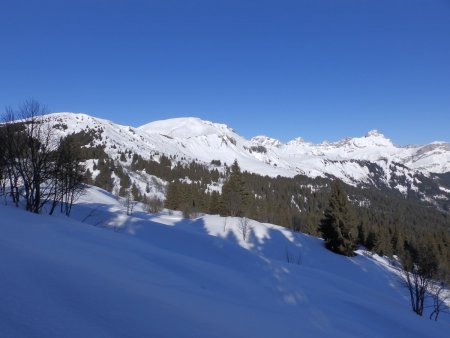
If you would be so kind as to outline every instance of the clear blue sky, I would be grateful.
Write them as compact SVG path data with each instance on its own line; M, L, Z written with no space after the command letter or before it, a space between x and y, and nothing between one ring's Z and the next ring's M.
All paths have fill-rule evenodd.
M286 141L300 135L309 141L335 140L348 136L361 136L371 129L378 129L398 144L425 143L435 140L450 141L450 0L388 0L232 1L192 1L186 0L138 1L90 0L63 1L0 0L0 107L18 104L28 98L34 98L46 104L53 111L70 111L83 112L124 124L137 126L153 120L184 116L195 116L227 124L246 137L263 134Z

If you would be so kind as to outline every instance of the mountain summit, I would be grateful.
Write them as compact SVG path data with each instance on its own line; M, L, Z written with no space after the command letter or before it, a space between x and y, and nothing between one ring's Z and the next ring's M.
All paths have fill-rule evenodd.
M137 128L150 134L161 134L176 138L185 139L198 136L223 135L233 133L233 130L229 128L224 124L219 124L193 117L188 117L184 118L176 118L152 122Z

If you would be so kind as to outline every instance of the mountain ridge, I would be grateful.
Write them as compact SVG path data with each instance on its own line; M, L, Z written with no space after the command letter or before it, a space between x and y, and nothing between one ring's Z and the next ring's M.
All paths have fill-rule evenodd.
M47 115L49 119L60 120L66 120L83 118L92 119L100 124L112 124L122 128L126 128L152 135L162 135L183 140L199 137L212 136L216 135L228 137L229 140L241 141L245 146L258 145L274 150L282 148L285 156L294 155L310 155L333 160L369 160L373 161L382 160L390 155L397 162L405 165L410 168L425 172L444 173L450 171L450 142L438 141L423 145L416 145L396 146L381 133L376 130L371 130L363 137L348 137L334 142L310 143L299 137L284 143L277 139L262 135L255 136L249 140L239 135L227 125L204 120L196 117L185 117L154 121L138 127L120 125L108 120L99 118L86 114L66 112L62 113L54 113ZM436 156L441 155L438 162L436 159L433 163L416 163L431 155ZM389 152L388 154L379 154L367 151L377 147ZM358 148L364 150L358 152ZM436 154L436 150L441 152Z
M121 125L85 114L63 113L55 113L45 116L61 136L89 130L97 135L91 145L104 147L106 153L113 159L118 159L123 152L136 153L145 159L156 158L162 154L170 158L174 166L178 162L184 163L197 162L213 168L212 162L219 163L222 170L236 159L243 170L260 175L291 177L298 175L305 175L312 178L319 177L336 177L353 186L373 186L379 189L394 189L406 196L413 194L426 201L450 199L450 187L447 179L440 179L443 174L450 172L450 143L436 141L427 145L400 147L396 146L380 132L373 130L361 137L348 138L332 143L313 144L298 138L286 143L266 136L256 136L249 140L241 136L225 124L220 124L191 117L154 121L137 128Z

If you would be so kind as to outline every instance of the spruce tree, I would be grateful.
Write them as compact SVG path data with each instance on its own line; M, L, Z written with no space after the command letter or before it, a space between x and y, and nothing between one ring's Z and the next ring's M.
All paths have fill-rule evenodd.
M218 192L217 191L213 191L211 194L211 196L208 211L209 214L218 214L220 211L220 196Z
M113 182L111 176L111 171L108 165L109 164L104 163L103 164L99 164L98 167L100 171L98 175L96 177L93 184L108 191L111 192L113 188Z
M131 186L131 193L134 201L141 201L142 197L142 196L138 188L134 182Z
M174 181L176 182L170 182L167 187L166 190L166 194L165 207L172 210L176 210L179 208L180 202L180 185L178 181Z
M326 242L326 247L330 250L336 253L348 256L353 256L356 248L356 242L358 237L356 224L352 209L348 202L347 196L343 186L339 180L335 180L332 184L330 197L328 206L324 213L323 219L321 220L320 229Z
M230 174L228 180L224 184L222 188L221 207L223 215L236 216L240 216L244 215L247 211L250 200L250 194L245 181L242 174L239 165L236 159L231 167Z

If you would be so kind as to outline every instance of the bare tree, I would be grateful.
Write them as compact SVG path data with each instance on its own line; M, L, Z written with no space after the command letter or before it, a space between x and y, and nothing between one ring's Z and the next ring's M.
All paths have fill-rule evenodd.
M429 292L432 299L432 311L429 318L437 321L440 313L445 313L450 314L450 305L449 307L450 299L450 278L449 274L445 269L441 267L438 274L437 278L438 280L432 283L429 288Z
M19 184L22 186L26 204L26 210L36 213L39 213L43 205L47 201L45 197L48 192L48 185L43 184L49 180L51 173L51 155L55 145L51 126L44 122L44 115L47 111L45 107L33 100L28 100L15 113L11 108L7 108L6 117L8 121L6 124L6 135L11 138L8 142L8 156L15 181L11 181L13 189L17 189ZM18 199L17 191L13 193L14 198ZM20 120L14 118L18 116Z
M147 199L146 208L148 212L153 213L157 213L162 211L163 209L164 204L163 201L158 198L154 197L151 197Z
M1 126L0 129L0 196L4 196L5 198L5 204L6 202L6 167L7 169L6 159L4 155L6 151L4 144L2 141L2 137Z
M434 278L436 277L438 269L436 258L430 250L426 248L421 248L406 256L402 260L402 270L403 284L407 289L409 291L412 310L417 314L421 316L423 315L424 303L429 288Z
M76 143L71 135L59 140L58 149L55 151L52 182L52 191L53 199L51 209L49 213L52 214L57 204L59 203L61 213L65 213L69 217L74 201L83 193L85 187L83 184L83 180L85 169L84 165L80 164L81 159L80 148L79 144Z
M16 112L11 108L7 108L0 126L0 141L2 145L0 162L2 171L0 175L3 185L3 190L6 191L6 182L9 182L9 193L15 206L19 206L19 198L24 197L26 210L35 213L39 213L45 204L51 201L50 212L52 214L58 202L61 202L61 211L69 215L73 202L81 192L83 188L81 182L85 168L80 163L80 159L76 155L76 146L71 143L71 138L62 138L58 140L54 135L52 125L43 117L48 110L35 100L27 100Z
M0 143L2 148L0 153L2 165L2 189L5 196L5 202L8 194L14 203L18 208L20 195L19 190L19 175L16 169L17 158L15 142L16 142L16 136L23 128L15 122L15 115L12 109L8 108L2 116L0 130ZM9 193L7 190L7 184L8 186Z
M130 217L133 213L134 208L136 204L136 200L135 202L134 199L131 189L132 188L128 188L126 192L125 204L126 208L127 215L130 215Z
M242 238L245 242L246 241L251 230L248 218L244 217L243 217L239 219L239 225L238 223L239 230L242 236Z

